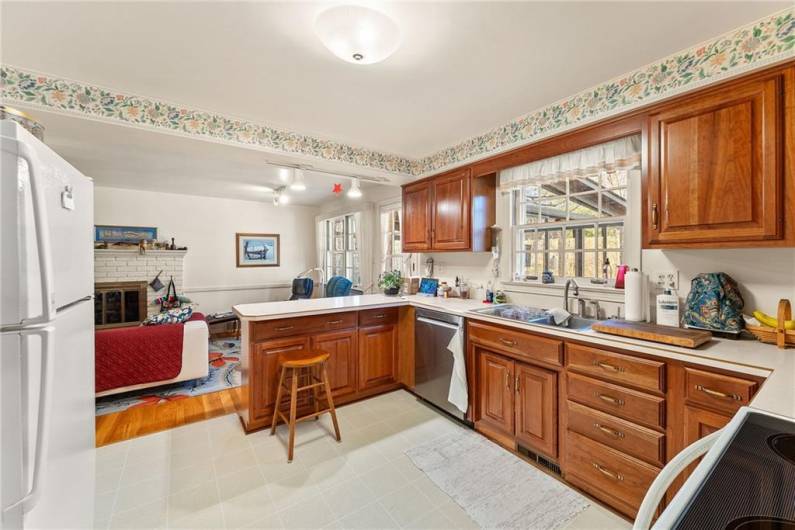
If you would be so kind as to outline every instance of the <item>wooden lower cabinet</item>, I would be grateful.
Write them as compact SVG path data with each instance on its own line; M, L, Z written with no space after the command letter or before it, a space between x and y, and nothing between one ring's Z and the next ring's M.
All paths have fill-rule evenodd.
M628 516L634 517L649 487L661 469L573 432L569 432L566 445L566 460L568 468L566 480Z
M506 445L514 446L518 444L552 458L557 459L557 372L518 362L487 350L478 349L477 391L478 397L477 428Z
M274 404L279 381L279 356L284 354L307 350L310 344L309 337L302 336L289 338L275 339L254 344L251 353L251 379L259 383L252 385L250 410L252 422L270 421L272 417Z
M327 363L327 371L332 392L332 396L336 398L356 392L357 384L357 362L358 358L357 341L357 333L355 329L346 331L323 333L311 337L311 348L331 354Z
M521 363L516 363L515 367L516 395L516 439L521 445L533 448L537 451L553 458L557 457L557 428L558 406L557 373L552 371Z
M514 361L498 355L480 351L478 357L478 391L479 397L477 421L482 425L506 435L513 436L514 432L514 416L513 377Z
M359 358L358 391L363 391L384 386L393 385L397 382L398 359L397 338L398 334L396 325L361 327L358 332Z

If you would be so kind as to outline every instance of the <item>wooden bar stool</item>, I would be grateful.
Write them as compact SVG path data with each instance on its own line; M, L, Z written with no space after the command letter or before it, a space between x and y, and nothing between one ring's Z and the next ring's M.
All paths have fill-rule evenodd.
M328 412L331 416L337 440L341 442L341 438L326 367L329 354L317 351L303 351L281 355L279 362L281 369L270 434L274 435L279 417L289 426L288 462L292 462L294 450L295 432L295 425L299 422L309 419L318 419L320 415ZM314 412L297 418L298 392L312 390L312 398L314 406ZM284 390L290 392L290 410L288 419L279 409ZM324 388L328 407L320 410L319 403L320 387Z

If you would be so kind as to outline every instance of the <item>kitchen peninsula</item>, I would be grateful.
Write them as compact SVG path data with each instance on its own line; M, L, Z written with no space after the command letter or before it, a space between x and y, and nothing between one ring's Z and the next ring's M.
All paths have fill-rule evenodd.
M480 301L415 296L393 297L372 295L239 305L234 308L242 323L242 357L243 385L237 410L247 433L269 426L275 398L279 353L313 348L330 352L329 370L335 402L342 404L413 385L414 308L421 307L463 316L467 322L466 358L469 405L467 416L478 431L511 450L528 454L539 462L560 466L563 479L627 516L634 516L646 490L663 465L691 442L723 426L743 404L787 417L795 417L795 357L791 352L749 340L714 340L694 350L602 334L589 330L572 330L506 320L472 311L484 306Z

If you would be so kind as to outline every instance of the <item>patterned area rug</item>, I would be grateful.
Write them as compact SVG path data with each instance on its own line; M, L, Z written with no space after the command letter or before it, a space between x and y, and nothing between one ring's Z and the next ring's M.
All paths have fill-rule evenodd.
M240 386L240 374L237 368L240 361L240 339L223 339L209 342L209 372L207 377L158 387L154 387L98 398L96 402L96 416L123 411L131 408L151 405L171 401L178 400Z
M415 465L467 512L480 528L508 529L545 529L550 530L561 528L589 505L589 501L582 495L471 430L462 428L459 432L448 434L405 452Z

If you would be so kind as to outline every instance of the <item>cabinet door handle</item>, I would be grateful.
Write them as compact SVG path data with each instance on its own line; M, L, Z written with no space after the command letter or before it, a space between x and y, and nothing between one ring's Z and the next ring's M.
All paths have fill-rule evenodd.
M517 375L516 375L514 380L515 392L518 394L520 391L520 377Z
M653 203L652 205L651 212L651 222L652 228L653 230L657 230L658 226L658 207L657 203Z
M619 407L624 405L624 400L600 393L596 392L595 396L604 401L611 404Z
M510 390L511 389L510 380L510 374L511 373L507 372L505 374L505 381L506 389Z
M620 431L607 427L598 423L594 423L594 427L607 434L616 438L621 439L625 437L624 433Z
M333 325L340 324L344 321L341 319L337 320L329 321L327 322L329 325Z
M275 331L285 331L293 329L295 327L292 325L288 325L290 326L285 326L277 327L276 326Z
M517 345L517 341L512 339L500 338L499 341L508 346L514 347Z
M613 472L607 469L595 462L592 462L593 467L599 471L600 473L617 481L623 481L624 477L619 473Z
M694 386L698 390L712 397L722 399L728 399L736 401L741 401L742 397L735 393L726 393L719 391L710 389L698 384Z
M595 360L593 362L593 366L599 367L605 370L617 373L621 373L625 371L624 367L620 367L603 361Z

